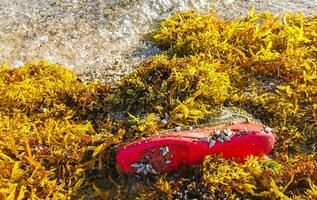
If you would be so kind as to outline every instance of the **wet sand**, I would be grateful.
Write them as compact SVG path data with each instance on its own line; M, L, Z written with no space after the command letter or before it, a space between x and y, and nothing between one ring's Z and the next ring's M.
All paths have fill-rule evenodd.
M16 67L20 66L26 61L44 59L54 63L58 63L72 69L85 81L97 79L112 83L131 71L139 63L161 51L153 44L144 40L144 35L157 28L162 20L177 11L189 10L193 9L206 14L210 9L217 15L227 18L246 16L253 5L257 11L270 11L276 14L280 15L286 12L301 12L305 15L309 15L317 11L317 0L273 0L269 1L265 0L186 0L61 0L49 0L45 1L39 0L0 0L0 63L7 62L11 66Z

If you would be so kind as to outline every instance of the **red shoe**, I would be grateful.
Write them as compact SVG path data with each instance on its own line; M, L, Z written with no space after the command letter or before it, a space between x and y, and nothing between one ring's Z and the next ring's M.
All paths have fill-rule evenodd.
M260 156L260 157L268 154L274 145L275 139L272 129L256 122L241 121L221 125L177 132L169 132L162 134L153 136L127 144L119 149L116 160L117 165L122 172L130 176L135 173L147 175L149 173L155 174L169 172L177 169L181 166L201 164L205 156L215 154L222 154L222 158L235 158L242 161L249 155Z

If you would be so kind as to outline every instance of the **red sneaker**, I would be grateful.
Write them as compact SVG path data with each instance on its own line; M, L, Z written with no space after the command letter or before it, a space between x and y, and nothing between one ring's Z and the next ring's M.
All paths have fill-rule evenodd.
M135 173L146 175L150 173L155 174L169 172L177 169L181 166L201 164L205 156L213 154L222 154L222 158L235 158L242 161L249 155L259 156L260 157L268 154L274 145L275 139L272 129L259 123L247 121L237 121L230 124L224 124L215 126L177 132L169 132L153 136L137 141L125 145L118 150L116 161L119 168L124 174L131 175Z

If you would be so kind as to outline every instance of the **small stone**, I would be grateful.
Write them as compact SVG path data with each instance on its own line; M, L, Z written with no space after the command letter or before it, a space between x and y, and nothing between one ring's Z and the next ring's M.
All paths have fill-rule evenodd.
M217 138L218 142L223 143L223 138L219 137Z

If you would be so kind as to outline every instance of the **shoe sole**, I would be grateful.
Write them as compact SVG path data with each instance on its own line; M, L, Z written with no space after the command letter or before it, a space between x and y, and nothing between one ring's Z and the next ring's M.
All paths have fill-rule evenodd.
M211 127L199 128L191 130L176 132L169 132L162 134L153 136L134 142L125 145L119 149L116 160L118 168L124 173L128 175L139 174L154 174L170 172L175 170L179 170L184 166L189 166L203 163L204 156L211 155L222 155L223 158L228 159L236 158L239 162L245 160L247 156L251 155L260 157L268 155L274 144L275 140L275 134L269 131L260 123L240 121Z

